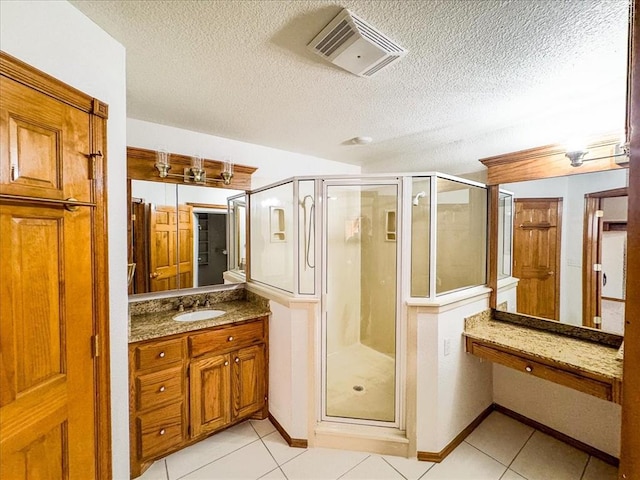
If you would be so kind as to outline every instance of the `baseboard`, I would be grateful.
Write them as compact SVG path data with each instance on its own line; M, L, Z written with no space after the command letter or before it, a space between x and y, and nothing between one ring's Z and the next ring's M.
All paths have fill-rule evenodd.
M494 404L492 404L482 412L443 449L439 452L427 452L417 451L417 459L420 461L427 461L439 463L445 458L481 423L494 409Z
M609 464L617 467L619 464L619 459L609 454L582 442L554 429L498 404L493 404L493 409L518 421L572 446L577 449L597 458Z
M268 417L276 429L286 441L290 447L301 448L308 448L308 443L307 439L298 439L292 438L275 418L270 412Z

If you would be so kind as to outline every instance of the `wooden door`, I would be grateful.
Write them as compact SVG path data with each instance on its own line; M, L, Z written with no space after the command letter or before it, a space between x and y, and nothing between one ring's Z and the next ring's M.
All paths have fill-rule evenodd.
M158 206L152 205L151 210L149 228L149 275L150 279L149 283L151 292L169 290L178 289L177 278L178 271L177 266L177 255L176 251L177 241L177 221L176 208L172 206Z
M93 350L97 320L96 310L103 300L97 299L97 285L104 278L98 278L94 262L105 260L96 257L95 223L100 221L98 209L90 203L101 200L95 190L96 171L92 167L91 115L3 76L0 81L0 297L0 449L2 479L51 478L91 479L98 476L97 410L98 400L97 365ZM71 197L89 205L71 207L63 202Z
M517 287L517 312L559 321L559 299L561 220L562 198L548 198L526 199L515 199L514 239L513 237L514 251L513 276L520 280Z
M261 410L265 401L265 358L264 345L257 345L242 349L232 354L233 360L232 395L233 402L232 415L234 419L240 417L246 416Z
M231 379L230 354L212 356L191 362L189 375L190 383L190 415L191 437L197 437L208 432L214 431L227 425L231 421L230 394L230 383Z

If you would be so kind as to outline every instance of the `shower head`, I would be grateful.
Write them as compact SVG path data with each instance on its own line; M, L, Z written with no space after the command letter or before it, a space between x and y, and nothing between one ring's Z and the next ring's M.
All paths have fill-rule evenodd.
M413 206L418 206L419 204L419 199L426 196L426 194L424 191L420 191L422 192L417 193L414 198L412 202Z

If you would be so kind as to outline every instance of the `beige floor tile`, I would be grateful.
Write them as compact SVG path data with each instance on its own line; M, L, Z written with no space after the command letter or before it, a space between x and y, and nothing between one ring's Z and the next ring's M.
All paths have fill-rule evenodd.
M594 457L590 457L589 461L583 476L581 480L617 480L618 468L608 464Z
M501 480L528 480L523 477L512 470L508 469L500 479Z
M290 447L277 431L276 431L262 438L262 440L279 465L283 464L306 451L307 449Z
M428 470L435 464L433 462L419 461L415 458L407 458L395 456L383 456L382 458L403 475L408 480L417 480Z
M536 430L509 468L530 480L580 480L588 458L587 454Z
M433 466L422 478L425 480L499 480L502 475L505 471L506 467L497 461L468 444L463 442L448 456L440 463Z
M259 439L255 431L249 422L244 422L205 439L191 446L177 452L166 457L167 467L170 480L175 480L221 457L241 448L250 443Z
M277 430L276 429L268 418L263 420L250 420L251 425L253 426L259 436L263 437Z
M370 456L362 462L357 465L340 478L340 480L404 480L404 477L379 456Z
M259 480L287 480L286 477L280 468L277 468L269 472L260 478Z
M308 449L308 450L281 466L284 473L289 480L336 480L370 455L366 453L322 448Z
M168 480L166 467L164 459L154 462L152 465L144 474L137 478L137 480Z
M509 465L534 431L534 429L515 420L501 413L493 411L466 439L466 441L483 452L505 465Z
M277 468L277 465L269 452L261 441L258 440L197 470L184 477L184 480L254 480Z

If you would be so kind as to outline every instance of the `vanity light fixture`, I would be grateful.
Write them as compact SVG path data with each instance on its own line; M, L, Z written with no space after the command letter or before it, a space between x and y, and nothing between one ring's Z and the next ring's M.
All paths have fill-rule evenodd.
M206 183L206 173L203 167L203 160L201 155L197 155L192 157L191 158L191 166L189 169L185 169L185 181L188 181L187 175L192 174L194 182L199 183Z
M584 162L604 159L609 158L614 158L617 164L624 164L629 162L630 154L630 146L629 142L622 142L616 146L615 154L593 158L584 158L590 152L585 149L579 149L568 151L564 154L570 161L571 166L576 167L582 166Z
M161 149L156 152L156 160L155 167L158 171L161 178L165 178L169 175L168 171L172 168L169 163L170 154L168 151Z
M223 163L223 167L221 172L221 176L225 185L229 185L231 182L232 177L233 179L233 163L231 162L227 159L225 159Z
M183 174L173 174L169 173L171 166L169 162L171 154L164 149L156 150L156 161L154 166L158 172L160 178L180 178L186 183L192 182L201 184L212 183L222 183L225 185L231 185L231 181L234 175L233 171L234 169L233 163L227 159L222 162L215 163L222 163L222 168L220 174L220 178L207 178L204 158L200 155L196 155L191 157L190 167L184 167Z

